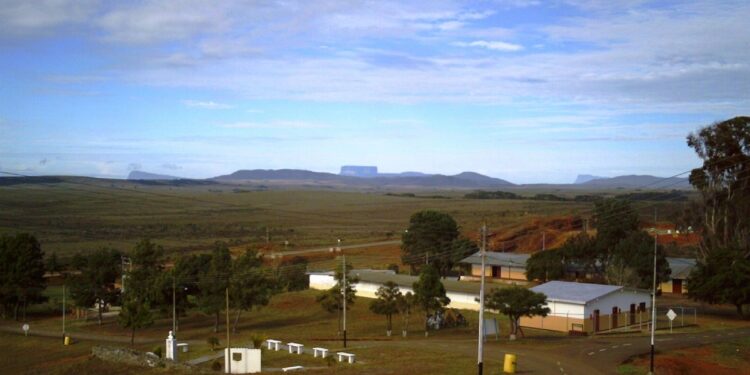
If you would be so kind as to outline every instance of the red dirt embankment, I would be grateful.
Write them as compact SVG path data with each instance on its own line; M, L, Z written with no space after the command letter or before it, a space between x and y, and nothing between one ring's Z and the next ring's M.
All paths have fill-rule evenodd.
M490 229L487 246L489 251L524 253L533 253L542 250L543 242L545 248L550 249L561 246L568 238L582 232L584 225L583 220L579 217L567 216L565 217L556 217L536 218L524 223L510 227L497 230ZM479 238L479 233L473 233L469 236L475 240Z

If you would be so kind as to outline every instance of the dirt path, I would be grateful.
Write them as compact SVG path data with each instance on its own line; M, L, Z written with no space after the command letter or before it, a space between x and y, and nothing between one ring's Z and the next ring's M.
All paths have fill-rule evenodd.
M388 241L384 241L367 243L351 245L346 245L340 247L344 250L353 249L371 247L400 244L402 242L399 240L392 240ZM319 248L314 248L298 250L282 251L275 253L284 256L306 254L320 252L329 252L331 247L321 247ZM265 254L264 257L271 257L273 254Z

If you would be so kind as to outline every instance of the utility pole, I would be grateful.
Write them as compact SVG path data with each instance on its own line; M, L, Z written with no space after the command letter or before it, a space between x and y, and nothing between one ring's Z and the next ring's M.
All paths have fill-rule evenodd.
M653 278L652 301L652 318L651 331L650 364L650 374L654 374L654 361L655 349L654 345L655 341L654 338L655 334L656 316L656 285L657 263L658 232L657 227L657 207L654 210L654 259Z
M66 332L66 286L67 285L63 284L63 299L62 320L62 325L63 341L65 340Z
M542 251L545 251L546 249L546 232L543 231L542 236Z
M227 362L227 373L231 373L231 354L230 335L230 331L229 324L230 326L229 315L229 290L227 286L226 291L226 334L227 350L226 357L225 361Z
M343 316L343 321L342 319L343 327L343 345L346 349L347 342L346 323L347 301L347 267L345 257L343 250L341 250L342 254L342 294ZM339 238L337 241L339 250L341 241Z
M486 249L486 224L483 224L482 231L481 261L481 279L479 301L480 305L479 310L478 348L478 374L483 375L483 356L484 326L484 301L485 279L486 269L485 271Z
M176 283L174 274L173 273L172 293L173 313L173 337L177 338L176 337L177 328L176 321Z
M587 233L588 231L588 223L589 219L588 218L584 219L585 221L584 229L584 233Z

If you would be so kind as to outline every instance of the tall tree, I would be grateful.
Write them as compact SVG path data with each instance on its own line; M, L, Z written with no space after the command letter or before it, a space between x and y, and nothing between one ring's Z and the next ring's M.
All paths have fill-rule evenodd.
M703 238L700 257L705 258L713 249L735 249L743 252L746 257L750 256L750 117L735 117L735 118L714 124L689 135L686 141L703 161L702 167L694 169L690 176L690 182L701 194L702 202L700 215L702 227Z
M688 279L688 294L690 298L711 304L732 304L740 316L744 316L743 306L750 303L750 261L737 249L718 248L713 250L705 260L698 262Z
M447 297L445 288L440 279L440 275L434 266L428 265L423 267L418 280L413 285L416 304L421 307L425 314L425 336L428 336L429 332L428 320L431 315L450 303L450 299Z
M738 314L743 315L742 305L750 303L747 273L750 269L750 117L735 117L735 118L714 124L689 135L686 141L703 161L703 165L691 171L690 182L701 194L701 204L690 208L694 216L693 223L702 234L697 267L693 271L688 279L689 287L688 294L693 299L710 303L730 303L736 307Z
M475 253L479 250L476 243L465 237L458 237L451 242L449 249L445 252L435 254L430 257L431 263L437 268L440 275L444 277L449 275L453 268L463 259Z
M526 263L526 276L529 281L538 280L542 282L559 279L564 276L564 255L562 250L548 250L533 253Z
M123 297L123 301L121 310L118 316L118 322L122 327L131 329L131 346L134 345L134 340L136 329L146 328L152 325L154 321L150 305L147 299L140 297L135 293L129 287Z
M26 233L20 233L13 236L6 235L0 236L0 301L2 302L4 315L11 310L16 321L20 311L24 319L28 305L45 301L47 299L41 294L46 287L44 257L40 244L34 236Z
M409 227L402 235L402 263L410 265L413 274L417 271L421 265L426 263L429 257L432 261L452 250L453 241L459 237L459 229L457 223L449 214L428 210L424 210L411 215Z
M416 303L414 295L412 292L406 292L398 301L398 312L402 315L403 321L402 332L402 336L406 337L408 333L408 328L411 315Z
M608 266L607 273L608 283L644 289L651 289L653 281L654 238L643 231L632 232L624 239L618 242L613 251L612 260ZM662 245L657 247L657 284L668 280L671 272Z
M342 330L341 323L341 315L343 311L344 304L343 303L345 294L347 307L353 305L356 297L356 291L355 284L359 282L359 278L350 274L352 267L351 263L347 263L344 267L337 261L337 267L334 276L337 283L331 288L323 292L316 297L316 301L321 304L321 307L329 313L338 312L338 333L340 334ZM342 292L344 280L346 280L346 286L345 293Z
M387 336L391 337L392 329L392 315L399 312L399 305L403 296L397 284L392 281L387 281L384 285L378 288L376 295L377 299L373 300L370 305L370 310L376 314L385 316L387 323Z
M202 275L199 282L200 292L198 303L200 310L207 314L214 316L214 321L213 332L217 332L218 328L220 315L224 308L225 304L225 291L229 284L231 269L231 257L228 246L223 242L217 242L214 247L207 272Z
M284 259L278 267L276 272L278 276L280 286L283 290L290 291L296 291L308 289L308 275L306 274L307 270L308 262L307 258L300 256L296 256L288 259Z
M618 242L627 237L630 233L639 230L639 220L638 215L627 200L612 198L595 202L594 222L597 229L597 233L596 238L601 250L606 253L610 253Z
M133 344L136 330L150 326L153 322L152 308L160 303L160 287L159 283L163 269L162 258L164 252L163 248L147 239L138 242L131 253L130 257L133 269L128 273L128 287L122 297L123 303L117 322L123 327L131 329L131 345Z
M102 315L104 306L117 300L120 291L115 288L115 283L120 274L119 266L121 254L117 250L102 248L85 254L79 253L74 256L72 266L78 273L71 278L71 296L76 305L83 308L88 308L95 305L97 309L98 324L102 325Z
M518 333L520 318L524 316L530 317L535 316L547 316L551 310L546 307L546 296L542 293L536 293L528 289L514 285L513 286L502 288L492 290L487 297L485 303L486 308L493 309L498 311L508 316L511 326L509 339L515 340Z
M596 238L590 236L585 233L581 233L569 238L561 247L559 251L565 265L573 269L580 269L583 275L600 272L600 259L602 255L600 248L597 244Z
M236 309L236 313L233 328L235 334L238 323L242 311L248 311L255 307L267 306L271 298L278 290L278 285L274 276L271 270L263 267L262 260L257 252L248 249L243 255L238 258L233 262L230 283L230 305Z

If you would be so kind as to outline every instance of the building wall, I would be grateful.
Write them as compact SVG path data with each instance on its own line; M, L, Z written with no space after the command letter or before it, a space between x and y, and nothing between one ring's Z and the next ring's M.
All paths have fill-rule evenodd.
M492 277L492 267L498 267L500 270L499 278L513 280L519 280L526 281L526 272L525 268L519 267L495 266L485 265L485 277ZM481 265L471 264L471 275L477 277L481 277Z
M636 308L641 302L645 303L647 308L650 308L651 304L651 297L649 293L624 289L609 294L599 299L587 303L584 312L586 316L592 315L594 311L598 309L601 315L612 313L612 309L615 305L623 312L628 312L630 308L630 304L635 304Z
M447 292L446 295L451 301L447 307L452 308L479 311L479 304L476 300L478 295L469 293L453 292ZM333 275L317 274L311 274L309 277L309 285L310 289L323 290L329 289L335 285L335 280ZM360 281L354 285L357 297L372 298L377 298L375 293L382 284L377 283ZM399 286L401 293L413 292L413 289L409 287Z
M668 281L660 284L660 288L663 293L674 293L673 284L673 278ZM682 280L681 287L681 294L686 294L688 290L686 280Z

